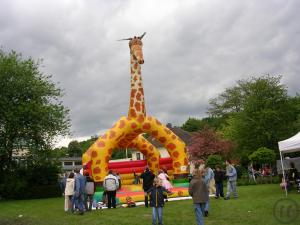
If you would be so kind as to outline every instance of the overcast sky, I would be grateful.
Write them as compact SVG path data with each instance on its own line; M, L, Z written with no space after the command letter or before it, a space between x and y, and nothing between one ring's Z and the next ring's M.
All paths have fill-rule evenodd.
M143 40L145 63L142 68L147 114L154 116L164 123L180 126L190 117L201 118L207 116L208 100L216 96L227 88L233 86L237 80L268 74L275 75L283 75L282 83L286 85L291 95L295 95L300 89L298 76L300 71L300 1L281 0L233 1L158 0L144 1L106 0L0 0L0 44L5 51L15 50L22 53L24 57L44 60L41 70L46 74L53 75L53 80L66 91L63 99L64 105L70 109L72 138L61 140L60 144L67 144L68 140L102 133L122 116L127 116L130 86L129 53L128 43L115 41L122 38L127 38L147 32Z

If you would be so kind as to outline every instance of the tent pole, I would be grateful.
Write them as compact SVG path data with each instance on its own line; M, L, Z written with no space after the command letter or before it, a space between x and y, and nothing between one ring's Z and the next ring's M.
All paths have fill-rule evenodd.
M283 160L281 151L279 149L280 153L281 163L283 175L283 181L285 184L285 188L286 198L287 196L287 185L285 177L285 173L283 164Z

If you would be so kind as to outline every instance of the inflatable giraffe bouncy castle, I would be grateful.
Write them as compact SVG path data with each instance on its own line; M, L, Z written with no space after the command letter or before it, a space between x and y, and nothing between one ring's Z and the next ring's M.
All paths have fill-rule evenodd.
M144 93L141 74L141 66L144 62L142 49L143 45L142 40L145 34L141 35L143 36L124 39L129 41L130 54L131 76L130 104L128 115L127 117L123 116L105 133L96 140L84 154L82 158L83 165L90 164L90 168L91 174L95 182L102 183L108 171L108 164L114 149L135 148L143 154L145 155L149 168L156 173L159 168L159 162L160 156L159 152L148 140L144 138L142 134L146 133L154 138L162 144L166 148L172 159L172 167L174 178L181 178L186 177L188 173L187 168L188 163L185 144L181 139L176 136L173 132L152 116L147 116L146 113L144 98Z

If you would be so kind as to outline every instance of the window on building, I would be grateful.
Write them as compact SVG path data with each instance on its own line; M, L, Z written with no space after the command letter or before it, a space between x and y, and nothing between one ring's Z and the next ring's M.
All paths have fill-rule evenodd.
M64 162L64 165L67 166L72 166L74 164L71 162Z
M141 153L136 153L136 157L138 161L139 160L141 159Z
M75 165L82 165L82 162L81 161L77 161L76 160Z

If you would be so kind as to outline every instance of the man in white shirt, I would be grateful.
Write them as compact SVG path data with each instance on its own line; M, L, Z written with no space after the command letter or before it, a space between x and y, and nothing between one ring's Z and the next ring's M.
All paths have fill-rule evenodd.
M111 171L110 169L108 174L104 179L103 186L107 194L107 198L108 202L107 205L110 210L111 207L116 208L116 190L118 189L119 185L118 179L114 175L112 169Z

